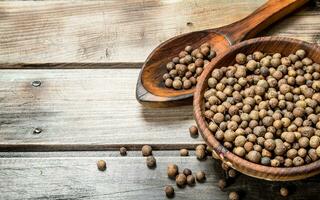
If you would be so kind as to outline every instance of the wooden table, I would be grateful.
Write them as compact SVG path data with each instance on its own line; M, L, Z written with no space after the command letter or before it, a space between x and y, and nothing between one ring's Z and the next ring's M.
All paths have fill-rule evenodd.
M177 163L181 169L187 167L194 171L202 169L207 173L207 181L192 188L176 189L176 199L226 199L229 191L239 190L243 199L281 199L278 193L280 186L288 186L292 192L288 199L319 199L320 176L302 181L282 183L262 181L242 175L237 177L223 193L216 185L218 179L224 176L218 162L210 158L199 163L192 150L189 157L180 157L178 150L182 148L194 149L195 145L203 143L201 138L193 139L189 136L187 128L194 123L191 106L159 109L144 108L135 100L135 85L141 64L153 48L170 37L187 32L225 25L244 17L261 5L265 0L248 0L160 1L153 0L111 1L63 1L54 2L44 1L36 2L30 1L0 2L0 179L0 199L165 199L163 189L164 185L175 183L166 177L166 167L168 163ZM286 36L320 44L320 8L310 4L260 35L269 35ZM143 144L150 144L155 149L154 154L157 160L157 168L151 171L147 168L139 150ZM107 169L104 173L97 170L96 162L99 158L107 161ZM129 151L127 157L120 157L118 150L121 146L127 147Z

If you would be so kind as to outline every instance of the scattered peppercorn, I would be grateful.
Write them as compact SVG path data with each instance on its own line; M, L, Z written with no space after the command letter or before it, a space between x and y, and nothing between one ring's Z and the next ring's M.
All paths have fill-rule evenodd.
M188 150L186 149L180 149L180 156L188 156L189 154Z
M228 171L229 167L225 162L222 162L221 167L224 171Z
M186 168L183 170L183 173L186 177L192 174L192 171L190 169Z
M144 145L142 148L142 155L144 156L148 156L152 155L152 147L148 145Z
M202 160L204 160L206 158L206 154L205 147L202 145L198 145L196 148L195 154L197 158L197 159Z
M204 172L202 171L198 171L196 174L196 180L201 183L202 182L204 182L206 178L206 176Z
M287 188L283 187L282 188L281 186L280 191L281 196L285 197L288 196L289 192Z
M188 175L187 178L187 183L189 186L193 186L195 183L195 177L192 175Z
M178 171L178 166L174 164L168 164L167 169L167 174L169 178L174 179L179 172Z
M125 147L121 147L120 150L120 155L123 156L127 155L127 149Z
M164 188L166 196L169 198L173 198L174 196L174 188L171 186L165 186L165 190Z
M228 176L232 178L235 178L237 174L237 171L233 169L229 169L231 170L228 170Z
M176 177L176 183L178 187L185 187L186 183L187 183L187 179L185 175L181 173L182 174L178 174Z
M220 190L222 190L226 187L227 183L226 183L225 179L219 179L218 184L218 188L219 186Z
M229 200L239 200L239 194L238 193L233 191L234 192L230 192L229 195Z
M154 156L150 155L152 156L148 156L146 159L147 166L150 168L154 168L156 165L156 158L155 160Z
M106 169L106 162L103 160L99 160L97 163L97 168L101 171L105 171Z
M197 137L198 135L198 128L197 127L193 125L193 126L190 127L189 130L191 137Z

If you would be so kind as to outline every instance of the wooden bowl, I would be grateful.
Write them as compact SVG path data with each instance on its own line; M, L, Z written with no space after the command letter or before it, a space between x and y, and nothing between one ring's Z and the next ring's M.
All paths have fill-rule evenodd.
M314 60L315 63L320 63L320 47L316 45L298 40L280 37L264 37L247 40L231 47L231 49L222 55L221 55L207 66L203 72L197 85L194 97L194 115L198 126L202 136L209 146L213 147L217 157L229 166L247 175L262 179L274 181L279 181L298 180L313 176L320 173L320 160L313 162L309 164L297 167L291 167L287 168L283 167L271 167L253 163L242 158L234 154L225 148L214 136L212 132L208 129L208 125L203 114L204 112L204 100L203 95L208 86L207 81L211 75L212 69L235 64L235 57L237 53L243 53L248 54L258 50L267 53L274 53L278 52L286 56L294 52L299 49L303 49L307 51L307 56Z

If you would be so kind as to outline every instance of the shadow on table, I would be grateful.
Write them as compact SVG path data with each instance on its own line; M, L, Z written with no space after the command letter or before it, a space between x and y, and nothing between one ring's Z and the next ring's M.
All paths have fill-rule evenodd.
M228 185L223 191L229 192L234 191L238 191L242 199L253 200L274 200L278 199L295 200L319 200L320 198L319 194L320 190L320 175L315 176L304 180L284 182L278 182L262 180L247 176L239 173L236 178L232 178L227 179ZM220 161L215 161L214 166L215 172L218 177L223 177L224 173L220 166ZM282 197L279 192L281 187L286 187L289 191L289 195L286 197Z
M145 107L141 105L141 113L146 122L156 122L160 124L164 124L180 122L189 120L193 120L193 108L190 104L190 106L182 106L166 108L155 108ZM188 128L188 126L185 127Z

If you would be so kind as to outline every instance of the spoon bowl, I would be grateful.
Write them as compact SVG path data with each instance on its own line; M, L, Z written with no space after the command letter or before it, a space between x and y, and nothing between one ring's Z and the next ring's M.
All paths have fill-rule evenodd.
M157 50L153 51L147 59L143 67L146 70L142 70L140 75L142 80L144 81L143 87L152 94L156 94L160 97L164 97L164 101L170 101L170 99L177 101L181 99L191 98L194 91L196 87L186 90L177 90L170 88L165 87L164 82L162 78L163 74L167 72L165 67L166 63L170 62L172 58L179 54L179 52L183 50L185 46L189 45L195 48L199 47L201 44L206 42L213 46L217 54L219 54L229 48L230 44L225 37L218 33L214 32L214 30L207 30L203 31L189 33L175 37L165 42L158 47ZM140 99L143 99L143 96L140 96ZM197 38L196 42L193 38Z
M211 75L212 69L235 64L235 56L239 53L243 53L247 55L252 53L255 51L261 51L267 53L281 53L281 55L287 56L291 53L295 52L299 49L304 49L307 53L307 57L311 58L315 63L320 63L320 46L298 40L288 38L276 37L263 37L248 40L235 45L222 55L219 56L205 68L197 84L196 90L194 94L194 115L198 126L202 136L209 146L211 146L219 159L229 166L247 175L262 179L276 181L283 181L303 179L320 173L320 160L311 163L303 166L286 168L282 167L272 167L256 164L237 156L224 147L214 136L212 132L208 128L208 124L203 114L204 112L204 93L208 86L207 82Z
M173 57L177 56L187 45L197 48L202 44L206 42L210 44L217 54L217 55L221 54L230 48L230 46L244 40L254 36L269 25L300 7L308 1L306 0L269 0L269 1L247 17L237 22L223 27L188 33L171 38L158 46L148 57L143 65L137 82L136 91L136 97L139 102L145 105L156 107L164 107L187 104L191 104L194 91L194 87L190 89L177 90L165 87L164 82L162 78L163 74L167 72L165 67L167 63L171 61Z

